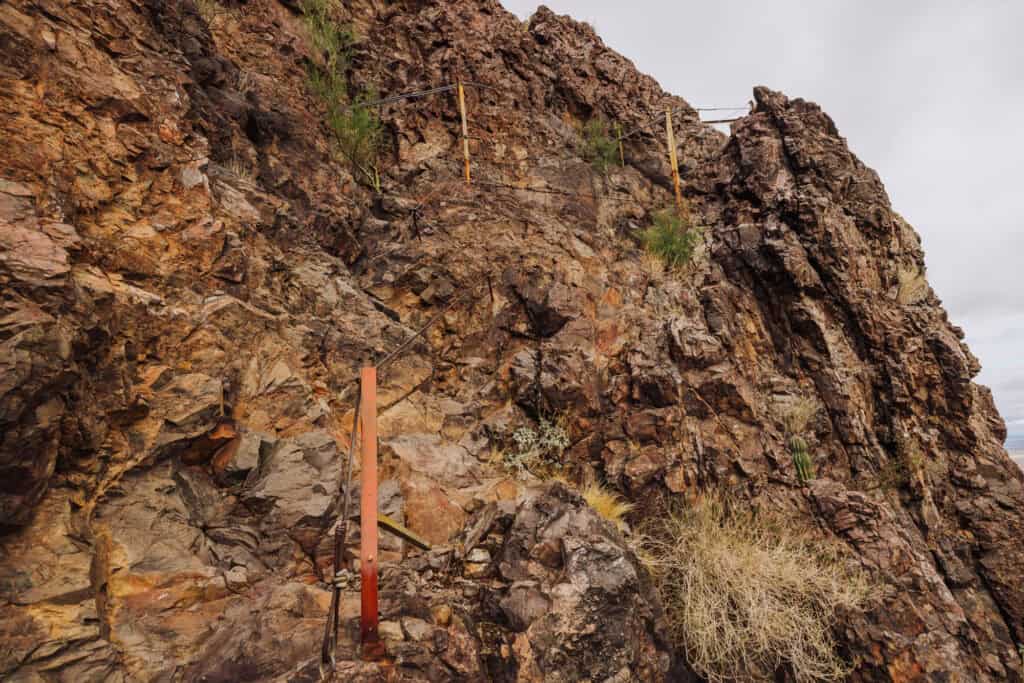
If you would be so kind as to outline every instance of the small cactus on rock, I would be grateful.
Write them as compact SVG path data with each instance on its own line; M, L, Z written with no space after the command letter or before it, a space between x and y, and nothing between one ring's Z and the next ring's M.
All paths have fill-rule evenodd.
M811 399L804 397L794 402L784 414L783 420L788 436L788 443L796 473L797 478L801 485L805 485L815 477L813 462L807 441L801 434L807 430L817 411L817 406Z
M789 439L789 445L798 480L802 485L806 485L810 480L814 478L814 469L807 443L801 436L794 436Z

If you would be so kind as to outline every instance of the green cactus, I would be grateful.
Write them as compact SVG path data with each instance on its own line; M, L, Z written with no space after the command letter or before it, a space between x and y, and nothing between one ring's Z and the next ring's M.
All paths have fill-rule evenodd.
M795 399L784 414L782 420L788 438L787 444L791 453L797 477L801 485L806 485L815 475L810 449L807 441L801 434L807 433L817 413L817 407L814 401L806 397L802 397Z
M805 486L814 476L814 472L813 465L806 441L802 438L798 436L794 436L789 439L789 444L798 480Z

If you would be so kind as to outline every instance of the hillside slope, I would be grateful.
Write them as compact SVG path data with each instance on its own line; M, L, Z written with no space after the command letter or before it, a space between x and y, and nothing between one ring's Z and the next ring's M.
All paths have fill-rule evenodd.
M1024 477L1004 451L1005 428L988 390L971 382L981 368L925 283L920 238L892 208L879 178L850 152L829 117L813 104L758 87L753 110L723 135L605 46L589 27L541 9L525 26L493 0L348 1L338 18L358 29L351 81L389 95L465 80L487 86L468 89L475 184L463 183L457 109L450 92L384 106L382 193L371 193L332 152L321 105L308 91L307 65L319 63L296 1L193 4L192 0L13 0L0 4L0 521L0 676L7 680L316 680L340 484L358 368L398 347L439 311L444 317L381 376L382 506L440 547L457 538L455 549L421 554L390 538L384 542L383 611L396 676L411 680L681 680L691 675L663 636L662 614L645 574L620 537L563 487L529 488L492 458L517 429L557 415L568 430L567 470L603 479L637 502L639 520L664 496L685 501L712 487L807 523L846 545L881 584L871 610L845 618L838 635L858 681L1021 681L1024 637ZM576 125L598 114L633 130L670 106L683 110L676 127L688 200L706 239L696 268L667 274L647 260L636 235L673 197L662 128L655 124L626 142L624 165L599 174L578 153ZM805 398L816 409L805 436L814 449L818 476L805 488L794 475L783 423L787 408ZM359 662L347 628L339 651L341 680L378 680L380 667ZM348 590L342 604L347 626L358 613L358 594Z

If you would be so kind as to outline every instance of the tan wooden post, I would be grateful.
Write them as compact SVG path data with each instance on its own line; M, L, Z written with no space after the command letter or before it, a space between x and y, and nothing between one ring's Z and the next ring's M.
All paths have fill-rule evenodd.
M678 168L678 163L676 149L676 145L672 121L671 108L666 107L666 127L667 141L669 153L669 162L672 170L675 195L678 213L682 217L684 213L683 201L681 191L681 183Z
M465 178L467 185L471 183L468 127L463 84L460 79L457 84L458 103L461 121L462 136L464 160L465 174Z
M624 167L625 166L624 159L624 150L622 138L622 131L620 123L616 123L616 131L618 144L620 155L620 165Z

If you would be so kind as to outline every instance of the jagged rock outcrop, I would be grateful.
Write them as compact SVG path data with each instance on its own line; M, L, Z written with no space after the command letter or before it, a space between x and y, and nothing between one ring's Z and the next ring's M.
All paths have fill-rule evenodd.
M134 0L10 0L0 13L0 425L0 677L12 680L313 680L327 603L341 458L352 422L353 379L359 366L394 349L446 304L457 304L380 377L382 467L387 510L443 548L423 555L390 538L382 549L383 616L394 673L409 680L654 680L684 677L682 665L660 638L658 602L622 540L563 488L528 490L492 458L515 430L539 417L562 416L572 441L563 458L572 472L604 478L643 506L662 495L686 499L711 486L802 519L845 544L881 585L872 610L845 619L839 636L857 681L1021 680L1024 636L1024 478L1002 449L1006 431L987 390L971 382L980 367L926 285L920 241L818 106L758 87L753 110L723 135L601 43L590 28L542 8L524 25L492 1L345 2L338 18L358 28L350 79L388 94L464 79L491 87L469 89L475 186L462 183L456 110L448 94L382 107L386 141L380 197L358 184L332 153L320 106L306 88L307 64L318 63L296 3L265 0L234 3ZM579 156L575 124L599 114L632 130L668 106L684 109L677 124L687 197L706 237L696 267L680 276L645 263L636 234L671 197L671 175L659 125L628 140L625 165L599 175ZM801 398L817 408L804 436L815 454L817 479L801 487L785 444L784 413ZM357 661L351 632L345 633L338 673L349 680L378 680L382 668ZM348 624L358 611L357 595L347 590L341 605Z

